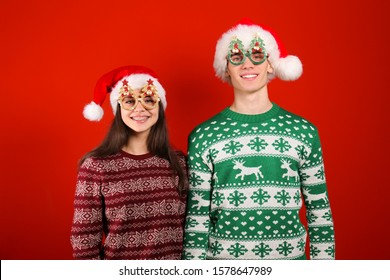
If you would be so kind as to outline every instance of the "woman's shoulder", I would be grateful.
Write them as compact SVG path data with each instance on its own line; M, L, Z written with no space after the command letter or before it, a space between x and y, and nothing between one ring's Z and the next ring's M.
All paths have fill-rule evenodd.
M181 159L186 160L186 156L183 151L175 149L173 151L179 159Z
M102 157L90 156L85 159L80 166L80 169L84 169L98 171L102 170L108 163L111 163L117 159L120 154L118 153L116 154Z

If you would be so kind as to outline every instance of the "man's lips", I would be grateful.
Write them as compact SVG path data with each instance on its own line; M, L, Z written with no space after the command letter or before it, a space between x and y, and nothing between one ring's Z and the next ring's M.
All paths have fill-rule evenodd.
M253 79L257 77L259 75L257 74L244 74L239 76L242 78L245 79Z

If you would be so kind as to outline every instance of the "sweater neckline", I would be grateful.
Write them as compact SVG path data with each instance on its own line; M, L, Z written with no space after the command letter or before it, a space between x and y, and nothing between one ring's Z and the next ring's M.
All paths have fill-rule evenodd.
M150 158L154 156L153 154L149 152L149 153L138 155L131 154L126 152L122 150L120 150L120 154L126 157L136 160L142 160Z
M264 121L273 117L279 113L280 108L277 104L272 102L273 107L272 105L271 109L261 114L243 114L232 111L229 107L225 108L221 113L226 117L237 121L244 122L250 122L248 123L259 122Z

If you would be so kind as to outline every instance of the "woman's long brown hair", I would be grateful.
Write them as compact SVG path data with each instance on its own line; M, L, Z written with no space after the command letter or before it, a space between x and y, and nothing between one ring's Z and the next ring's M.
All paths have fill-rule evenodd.
M152 126L147 141L147 145L149 152L163 158L168 160L171 165L174 174L179 177L179 182L177 188L179 194L181 195L187 190L187 181L186 174L183 169L183 167L180 163L178 157L169 144L168 132L165 119L165 113L163 107L159 105L159 115L156 124ZM121 114L121 110L118 103L114 120L113 120L110 128L105 138L100 145L82 157L79 163L80 166L87 158L92 157L101 158L116 154L121 151L122 147L126 145L130 136L131 136L132 130L122 121Z

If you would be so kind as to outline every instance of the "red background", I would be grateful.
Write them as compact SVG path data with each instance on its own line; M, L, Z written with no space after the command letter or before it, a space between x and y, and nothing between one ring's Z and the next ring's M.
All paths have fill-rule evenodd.
M212 65L216 41L221 34L244 17L273 28L282 39L289 53L299 56L304 66L303 76L296 82L272 81L269 86L270 98L281 106L308 119L318 127L323 147L330 199L335 222L337 259L390 259L389 224L389 204L390 200L388 131L389 125L388 104L389 44L386 38L390 22L385 1L373 0L367 2L330 0L324 1L181 1L98 1L30 1L0 0L0 37L1 97L0 108L1 131L0 144L1 153L0 182L0 259L72 259L69 235L73 212L73 201L78 159L102 140L112 119L111 109L107 101L104 105L105 115L101 123L91 123L84 119L81 113L85 104L91 101L94 84L101 75L116 67L129 64L142 64L155 70L167 92L167 116L171 140L175 146L185 151L188 133L197 125L229 105L233 96L231 88L214 77Z

